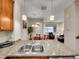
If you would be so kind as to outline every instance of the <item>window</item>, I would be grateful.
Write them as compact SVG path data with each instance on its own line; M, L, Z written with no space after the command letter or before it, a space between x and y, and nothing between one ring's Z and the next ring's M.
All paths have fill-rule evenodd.
M56 28L52 27L45 27L44 30L44 34L46 34L50 32L54 33L55 31L56 33Z

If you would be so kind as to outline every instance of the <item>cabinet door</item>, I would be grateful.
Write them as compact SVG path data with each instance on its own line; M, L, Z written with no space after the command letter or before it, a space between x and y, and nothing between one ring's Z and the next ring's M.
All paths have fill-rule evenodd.
M12 31L13 29L13 0L0 0L0 9L1 7L0 12L0 31Z

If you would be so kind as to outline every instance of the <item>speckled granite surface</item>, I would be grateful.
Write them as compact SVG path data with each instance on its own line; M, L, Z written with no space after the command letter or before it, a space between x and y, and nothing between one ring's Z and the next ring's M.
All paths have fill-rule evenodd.
M73 56L71 55L75 56L76 55L75 51L74 51L66 46L64 44L54 40L49 40L35 41L27 40L25 41L16 41L16 43L12 46L6 48L0 49L0 59L2 59L6 57L7 56ZM27 53L22 53L18 52L19 48L22 46L27 45L28 44L36 44L34 45L38 44L37 45L39 44L43 45L44 49L44 52L40 53L37 53L33 52L35 53L31 52Z

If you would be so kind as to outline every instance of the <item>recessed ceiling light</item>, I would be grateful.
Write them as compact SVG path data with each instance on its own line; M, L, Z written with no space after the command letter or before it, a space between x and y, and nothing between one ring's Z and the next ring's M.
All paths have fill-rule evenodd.
M33 23L32 27L38 27L37 23L35 26Z
M35 27L34 23L32 26L33 27Z
M55 20L55 16L50 16L50 20L53 20L51 21Z
M25 20L23 21L27 20L27 16L26 15L22 15L22 20Z

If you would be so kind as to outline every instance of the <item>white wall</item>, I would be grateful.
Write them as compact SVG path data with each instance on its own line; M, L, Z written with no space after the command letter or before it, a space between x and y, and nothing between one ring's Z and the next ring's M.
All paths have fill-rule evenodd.
M21 39L21 30L22 32L21 26L22 22L21 24L21 13L20 6L18 2L18 0L15 0L14 7L14 30L12 34L12 40L14 41L20 39Z
M76 11L76 17L77 15L76 22L76 36L79 36L79 0L77 0L75 1ZM76 47L78 55L79 55L79 39L77 39L76 42Z
M24 15L24 13L23 9L25 9L21 6L21 2L24 2L24 0L23 1L19 0L21 1L17 0L15 0L14 9L14 30L12 36L13 37L12 40L16 40L15 41L19 39L24 40L28 40L28 36L27 29L28 28L24 29L23 28L22 15ZM26 22L27 22L27 21L26 20ZM26 25L27 25L27 24L26 23Z
M64 30L65 36L65 45L66 45L72 49L75 50L77 48L75 47L76 41L75 37L76 35L76 15L75 8L75 4L74 3L67 8L66 9L64 13L65 13L64 16L64 20L65 18L64 23L64 29L65 31Z
M64 34L64 22L60 22L62 23L58 23L56 29L56 33L59 34Z
M7 32L0 32L0 43L3 42L4 42L11 39L11 33Z
M75 0L75 4L74 2L73 5L66 9L65 12L65 44L69 46L74 49L75 48L78 55L79 55L79 44L79 39L75 39L76 36L79 36L79 0ZM79 58L79 56L78 57L77 59Z

